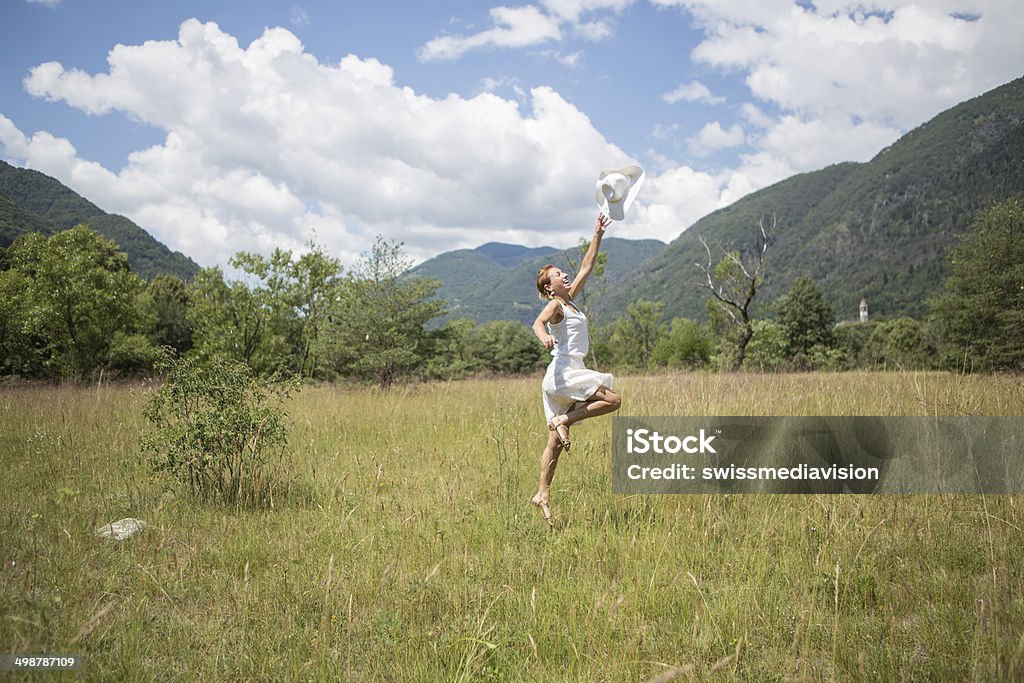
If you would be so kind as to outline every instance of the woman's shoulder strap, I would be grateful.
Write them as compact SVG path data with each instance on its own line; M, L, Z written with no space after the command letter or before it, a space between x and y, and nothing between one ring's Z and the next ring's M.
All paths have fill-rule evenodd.
M563 310L566 306L566 303L559 297L553 297L548 305L552 303L557 305L553 307L553 311L559 319L555 324L561 323L561 319L564 319L564 314Z
M569 308L574 312L578 314L582 314L582 309L578 306L574 300L570 299L569 301L562 301L563 307Z

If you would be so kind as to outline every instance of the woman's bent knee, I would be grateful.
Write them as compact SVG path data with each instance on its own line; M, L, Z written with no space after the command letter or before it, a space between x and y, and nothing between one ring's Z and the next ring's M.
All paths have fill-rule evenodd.
M617 393L610 391L606 391L606 400L609 404L613 410L618 410L621 405L621 397Z

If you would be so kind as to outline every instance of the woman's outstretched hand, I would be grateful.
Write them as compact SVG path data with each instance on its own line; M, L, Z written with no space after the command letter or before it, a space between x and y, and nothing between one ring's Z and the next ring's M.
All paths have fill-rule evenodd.
M605 230L611 223L611 219L603 213L599 212L596 219L595 224L595 234L603 234Z

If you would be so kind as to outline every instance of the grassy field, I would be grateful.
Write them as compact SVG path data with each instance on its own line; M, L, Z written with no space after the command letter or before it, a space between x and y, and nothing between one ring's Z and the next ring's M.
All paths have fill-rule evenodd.
M384 394L368 388L307 387L291 401L290 454L272 510L236 510L195 503L153 478L138 456L146 389L138 386L8 388L0 392L0 463L5 479L0 505L0 647L9 652L81 654L89 678L118 679L641 681L676 674L680 679L801 680L1021 680L1024 672L1024 496L617 496L610 494L610 420L600 418L573 428L573 453L563 456L553 490L554 531L526 501L536 488L538 456L545 437L538 378L404 386ZM1020 377L890 374L721 375L691 374L622 377L623 414L1024 415L1024 381ZM140 536L120 544L97 540L96 527L128 515L152 525Z

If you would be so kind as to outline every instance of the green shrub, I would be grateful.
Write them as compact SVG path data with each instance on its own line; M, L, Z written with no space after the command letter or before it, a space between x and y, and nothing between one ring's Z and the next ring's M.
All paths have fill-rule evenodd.
M297 387L297 380L273 376L267 379L257 378L245 363L218 357L202 362L194 358L174 359L167 357L157 365L165 377L164 384L152 393L145 408L145 415L152 425L152 432L143 438L143 452L157 472L167 473L190 493L204 499L228 503L263 504L269 500L271 488L264 466L283 458L287 437L286 415L282 403Z
M678 368L700 369L707 365L711 355L712 345L703 326L696 322L685 318L674 318L667 333L660 336L655 345L653 353L653 360L655 364Z
M160 349L145 336L140 334L128 334L119 330L111 337L109 355L108 368L117 375L122 376L138 375L150 371L159 359L161 354Z
M477 363L477 367L499 374L519 374L536 371L546 366L550 359L549 353L540 343L528 327L519 322L511 321L492 321L479 326L469 334L468 342L471 352Z
M834 347L824 344L816 344L809 351L806 358L807 365L815 370L824 371L838 371L851 369L852 364L852 360L843 348Z
M847 365L844 369L852 369L856 367L867 368L874 368L878 361L877 354L881 352L877 345L869 348L869 343L876 329L885 324L877 320L873 320L865 323L857 322L842 322L833 329L833 333L836 347L847 360Z
M861 352L861 365L865 367L897 369L929 369L936 364L936 345L931 339L928 331L920 322L908 317L902 317L875 325Z
M752 323L754 333L748 344L744 361L744 368L762 371L772 371L784 369L788 363L786 330L778 323L768 320L757 320Z

